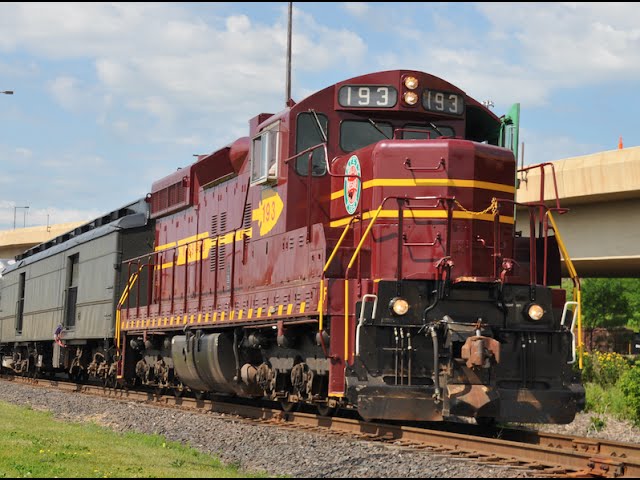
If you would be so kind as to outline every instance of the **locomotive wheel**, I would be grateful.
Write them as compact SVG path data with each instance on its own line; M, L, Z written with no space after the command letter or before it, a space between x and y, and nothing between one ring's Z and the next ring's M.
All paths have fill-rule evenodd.
M116 378L111 376L106 376L108 377L104 377L102 382L104 388L115 388L116 380Z
M40 369L37 367L33 367L28 373L28 378L30 378L34 380L38 379L40 375L39 374Z
M184 393L184 389L180 387L173 387L173 393L175 398L180 398L182 397Z
M295 412L298 408L298 403L294 402L291 402L287 400L281 400L280 403L282 410L286 413L290 413Z
M337 412L338 411L338 407L331 407L325 404L317 404L316 407L320 416L330 417L334 416Z
M75 367L73 367L71 371L68 372L68 376L71 382L80 383L83 381L83 377L82 372L79 368Z
M496 419L493 417L478 417L477 419L476 417L476 422L479 427L490 429L496 426Z
M207 399L207 392L199 391L195 391L194 394L195 398L199 401L203 401Z

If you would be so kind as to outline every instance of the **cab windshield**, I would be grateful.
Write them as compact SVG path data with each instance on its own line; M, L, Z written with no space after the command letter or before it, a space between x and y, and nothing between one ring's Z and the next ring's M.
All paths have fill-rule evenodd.
M403 129L398 132L397 138L406 139L435 139L443 136L452 137L456 134L452 127L440 125L434 125L436 128L426 124L413 123L400 125L382 121L377 121L374 123L368 120L345 120L341 123L340 130L340 147L346 153L354 151L376 142L387 139L394 138L394 129Z

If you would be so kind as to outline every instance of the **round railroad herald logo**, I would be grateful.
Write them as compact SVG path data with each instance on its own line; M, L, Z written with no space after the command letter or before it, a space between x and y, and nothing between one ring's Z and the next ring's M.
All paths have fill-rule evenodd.
M345 168L345 174L347 175L344 179L344 200L346 209L349 214L353 215L357 208L361 193L361 180L358 178L361 174L361 169L358 157L356 155L352 155L348 161Z

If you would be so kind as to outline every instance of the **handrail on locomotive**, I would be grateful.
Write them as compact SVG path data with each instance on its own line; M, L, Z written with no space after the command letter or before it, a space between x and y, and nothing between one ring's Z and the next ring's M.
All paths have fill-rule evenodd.
M550 167L555 197L555 208L548 208L543 216L543 209L540 207L540 231L544 236L545 240L544 255L544 270L543 283L547 285L547 271L548 245L547 240L549 228L549 221L551 221L553 229L558 240L559 247L573 285L572 295L573 301L566 303L574 306L573 316L577 318L578 336L578 355L579 367L582 371L583 365L583 357L584 349L582 331L581 290L581 286L580 279L576 271L551 212L557 212L561 215L567 213L569 209L560 207L560 199L555 168L554 162L543 162L543 163L521 167L517 172L523 174L522 178L518 178L518 182L522 181L526 183L528 180L528 171L536 169L540 169L540 192L539 203L545 205L545 183L546 167ZM567 307L565 304L565 311Z
M499 207L501 203L507 203L527 208L529 213L531 230L530 241L530 278L531 284L535 284L537 276L537 270L535 239L535 210L544 211L544 268L543 285L547 287L547 262L549 219L551 221L566 264L576 288L573 293L574 301L565 303L563 320L569 304L577 306L574 314L577 318L578 332L579 365L582 370L582 351L581 318L580 307L581 303L579 278L564 245L558 228L551 214L552 210L564 213L569 210L558 207L549 209L543 202L531 203L521 203L508 199L501 199L493 198L490 207L481 212L469 212L480 214L491 208L495 204L493 211L495 229L493 241L494 249L494 280L503 283L506 276L512 268L512 262L516 263L514 259L502 257L499 240L500 236ZM407 206L411 200L437 200L436 204L425 208L435 208L447 201L447 225L451 226L452 210L456 197L407 197L391 196L384 199L374 213L351 258L345 273L345 305L348 305L349 290L348 286L349 272L359 254L362 247L377 219L385 203L389 200L394 199L398 200L398 240L403 239L402 228L402 220L404 216L402 206L405 202ZM398 254L397 281L402 280L401 256ZM447 242L444 256L435 263L440 263L450 255L450 246ZM348 342L345 341L345 358L350 358ZM345 329L348 328L348 309L345 307ZM351 225L350 221L343 233L342 239ZM501 263L502 271L498 277L498 263ZM572 331L575 324L573 321L570 331ZM357 218L353 217L352 222Z

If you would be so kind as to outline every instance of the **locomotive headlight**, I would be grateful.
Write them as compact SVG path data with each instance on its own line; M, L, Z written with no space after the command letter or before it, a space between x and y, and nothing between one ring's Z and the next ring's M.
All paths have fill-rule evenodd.
M409 91L404 93L403 98L405 103L412 106L415 105L418 101L418 97L417 93L412 91Z
M544 309L539 305L535 304L530 304L527 310L527 314L531 320L538 321L543 317L544 313Z
M404 81L404 84L407 89L411 90L415 90L418 86L419 84L418 79L412 76L407 76Z
M390 308L394 314L400 316L404 315L408 312L409 308L408 302L404 298L396 297L391 300L390 304Z

